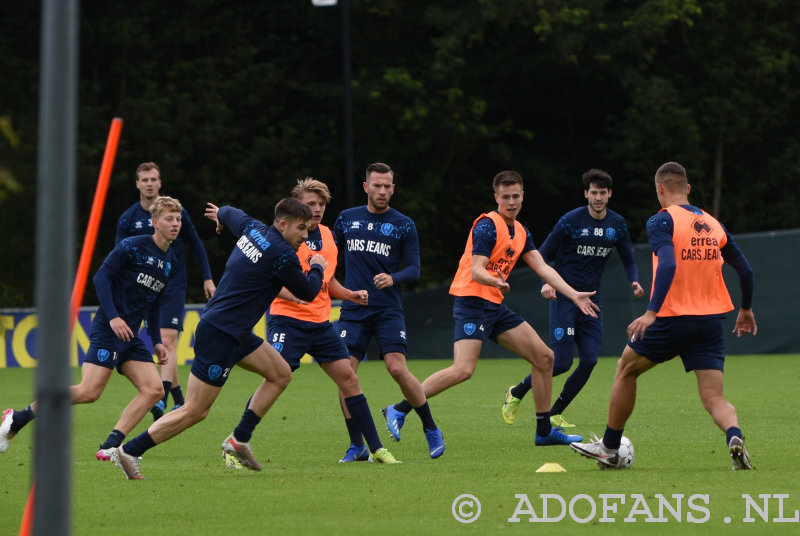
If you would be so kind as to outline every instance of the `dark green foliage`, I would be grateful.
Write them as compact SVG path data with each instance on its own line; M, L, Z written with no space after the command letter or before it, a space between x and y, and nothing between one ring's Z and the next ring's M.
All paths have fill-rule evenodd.
M386 161L396 170L397 192L392 205L414 218L421 234L423 273L417 288L447 281L452 276L471 222L481 212L494 208L490 180L501 169L518 169L526 180L526 204L520 217L540 244L560 214L584 202L578 177L591 166L608 170L617 182L611 207L628 217L634 240L644 240L644 222L658 207L652 188L653 171L664 161L677 159L689 169L693 201L717 213L734 233L800 226L797 189L789 187L800 172L800 137L798 133L798 28L800 5L788 0L751 2L547 0L420 1L358 0L351 1L355 177L344 177L340 7L314 8L308 0L155 2L81 1L78 181L79 229L85 229L111 118L118 116L125 120L93 269L111 248L117 216L136 199L133 171L140 161L155 160L162 166L163 192L183 200L206 244L216 279L221 274L231 241L215 237L202 217L205 202L231 203L269 221L274 203L288 192L295 179L310 175L329 182L334 196L324 222L330 224L347 203L345 181L352 181L357 205L363 202L362 171L372 161ZM0 162L23 187L2 201L3 254L16 260L0 268L0 306L31 305L38 107L39 2L14 0L0 4L0 115L9 118L20 141L15 148L0 139ZM202 301L199 273L190 261L190 301Z

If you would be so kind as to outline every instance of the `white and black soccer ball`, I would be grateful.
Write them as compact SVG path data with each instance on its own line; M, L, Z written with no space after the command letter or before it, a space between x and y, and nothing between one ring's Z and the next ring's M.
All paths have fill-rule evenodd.
M619 458L617 465L617 469L627 469L631 467L634 461L635 455L634 447L629 438L623 435L621 439L620 447L618 453Z
M598 461L598 466L601 470L616 469L627 469L631 467L634 461L635 456L634 447L632 443L628 437L622 435L620 446L618 452L618 456L616 465L612 466L604 464Z

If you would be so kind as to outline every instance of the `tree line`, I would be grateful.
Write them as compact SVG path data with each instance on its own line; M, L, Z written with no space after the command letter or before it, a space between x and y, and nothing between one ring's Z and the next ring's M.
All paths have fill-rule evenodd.
M350 5L355 173L344 177L341 7L314 8L309 0L222 0L110 2L80 1L78 229L85 229L111 118L125 120L94 262L95 270L112 246L116 219L137 197L133 172L140 162L154 160L162 166L163 192L184 202L207 248L215 277L219 279L232 244L228 237L217 238L202 216L205 201L233 204L268 222L275 202L287 194L296 179L311 176L327 181L334 196L323 222L331 225L345 203L346 180L355 187L355 203L363 204L362 171L370 162L385 161L395 169L397 189L392 205L417 221L422 249L422 277L416 288L447 282L452 277L470 225L477 215L493 208L491 178L502 169L516 169L526 180L522 220L540 244L561 213L584 203L580 174L591 167L606 169L616 180L610 207L627 217L634 241L645 241L644 222L658 207L653 188L653 172L663 161L677 160L687 168L692 186L691 200L718 216L734 234L800 226L797 189L791 186L800 171L798 71L800 4L789 0L739 2L687 0L478 0L352 0ZM40 3L12 0L0 5L0 216L4 261L0 270L0 307L29 306L33 303L33 238L35 222ZM190 263L190 301L202 301L200 277Z

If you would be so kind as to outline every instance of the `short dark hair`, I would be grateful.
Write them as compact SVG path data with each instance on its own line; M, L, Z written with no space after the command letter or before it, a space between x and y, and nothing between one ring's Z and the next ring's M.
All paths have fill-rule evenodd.
M669 190L673 191L685 188L688 183L688 179L686 171L684 167L678 163L674 162L668 162L661 165L656 172L655 179L656 183L659 183Z
M274 214L275 221L283 219L290 219L306 221L310 220L313 215L310 208L307 205L296 199L290 198L283 198L275 205Z
M591 185L593 184L600 188L612 189L613 183L612 177L606 172L602 170L593 168L585 172L582 176L582 181L584 186L584 190L588 191Z
M143 171L156 170L159 175L160 180L160 169L158 165L154 162L142 162L136 169L136 177L138 181L139 176L139 172Z
M496 193L500 185L507 186L518 184L524 189L524 185L522 177L518 172L509 170L505 171L502 171L495 175L493 182L493 188Z
M367 180L372 172L381 174L390 173L394 177L393 171L389 165L379 162L371 164L366 168L365 176L365 180Z

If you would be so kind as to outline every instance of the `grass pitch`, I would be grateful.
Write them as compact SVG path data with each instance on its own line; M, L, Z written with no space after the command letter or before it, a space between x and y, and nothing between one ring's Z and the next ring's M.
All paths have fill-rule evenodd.
M800 526L800 451L797 447L797 388L800 378L800 355L730 356L726 364L726 396L736 407L756 471L732 473L723 436L700 405L693 374L685 374L678 360L661 365L640 378L638 404L625 432L635 445L636 459L629 471L602 471L567 447L533 447L534 408L531 396L523 400L516 425L506 426L499 413L505 390L528 372L523 360L481 360L472 379L430 400L433 414L444 433L447 450L440 459L430 460L418 417L409 414L400 444L389 441L379 409L402 398L381 362L366 362L358 371L382 440L404 465L338 464L349 443L338 406L335 386L316 365L303 365L284 394L258 427L251 444L264 469L261 473L224 468L219 445L237 423L247 399L258 383L256 376L237 368L205 421L146 454L141 465L145 481L127 481L112 463L95 461L94 454L134 392L127 380L115 374L100 401L73 410L72 533L83 535L189 534L193 536L227 534L323 534L327 536L369 534L526 534L545 529L561 534L673 533L677 530L708 534L798 533ZM33 424L20 432L0 459L4 512L0 534L16 534L31 481ZM587 387L566 411L567 420L576 423L575 434L603 433L616 359L601 359ZM31 401L34 378L32 369L0 369L0 407L20 408ZM421 379L449 364L449 360L410 360L410 369ZM536 473L544 463L559 463L567 472ZM554 397L563 383L566 374L554 380ZM132 435L140 432L150 421L149 414ZM185 386L188 368L179 370Z

